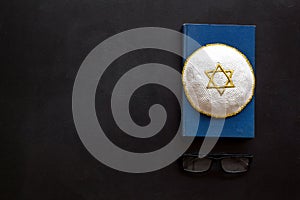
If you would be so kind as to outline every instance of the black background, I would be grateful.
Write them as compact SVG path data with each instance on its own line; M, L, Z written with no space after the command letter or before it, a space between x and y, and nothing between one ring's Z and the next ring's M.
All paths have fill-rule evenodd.
M264 1L260 0L236 1L232 0L208 1L144 1L132 0L128 1L56 0L12 0L1 2L0 12L1 80L2 93L1 98L2 113L1 128L1 199L176 199L253 199L257 198L278 199L299 198L300 175L299 132L300 119L299 96L300 7L299 1L291 0ZM72 117L71 102L72 89L76 74L85 56L98 44L110 36L128 29L147 26L156 26L179 30L182 24L187 22L194 23L257 24L256 37L256 138L252 140L220 140L213 151L251 153L255 155L252 169L243 176L231 177L225 176L216 169L206 176L193 176L182 173L176 162L165 168L158 171L144 174L129 174L117 171L105 166L92 157L82 144L76 132ZM136 152L148 151L161 147L173 137L180 118L178 103L167 89L156 85L147 85L134 95L151 96L146 102L139 102L133 98L131 102L131 115L138 124L147 124L146 109L156 101L166 106L171 117L164 131L150 141L132 141L110 122L101 121L110 131L109 138L120 146ZM150 51L134 52L141 55L124 58L110 67L114 69L102 81L110 87L109 79L115 80L120 72L132 63L139 64L156 58L180 71L179 59L165 52ZM189 151L197 151L202 141L197 138ZM98 88L97 99L110 92L104 88ZM99 120L106 107L96 104Z

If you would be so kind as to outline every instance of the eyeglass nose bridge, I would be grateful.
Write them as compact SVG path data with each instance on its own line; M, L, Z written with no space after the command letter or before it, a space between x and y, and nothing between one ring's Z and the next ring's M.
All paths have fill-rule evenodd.
M221 161L223 158L215 158L209 157L211 158L206 158L211 160L210 168L209 171L217 172L219 168L223 169L221 170L225 172L223 167Z

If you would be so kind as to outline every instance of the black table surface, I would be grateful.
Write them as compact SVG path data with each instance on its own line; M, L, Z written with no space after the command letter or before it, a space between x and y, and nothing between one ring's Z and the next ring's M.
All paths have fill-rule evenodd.
M48 0L12 0L1 2L0 10L1 82L2 93L1 148L1 195L1 199L157 199L285 199L293 198L299 199L300 173L300 131L299 59L300 45L300 2L295 0L248 0L244 1L232 0L213 1L209 0L189 1L148 1L130 0L126 1L114 0L107 1L97 0ZM252 140L220 140L212 151L217 152L246 153L255 154L251 170L242 176L227 176L217 170L203 176L193 176L181 172L177 162L157 171L143 174L133 174L121 172L110 168L97 161L83 146L77 134L72 115L72 89L76 74L83 60L92 49L107 38L122 31L139 27L163 27L180 31L182 23L196 23L241 24L256 24L256 30L256 137ZM180 113L175 100L160 99L165 89L151 84L147 90L140 90L141 95L149 95L148 100L130 111L136 122L142 124L147 122L146 112L141 112L144 104L148 105L159 99L162 104L169 104L168 115L176 116L170 120L166 130L150 141L127 138L105 117L102 122L109 129L115 129L115 134L109 138L120 146L132 151L140 152L149 151L162 146L171 139L180 120ZM180 59L165 52L154 50L136 51L116 64L106 80L113 79L132 62L137 63L154 61L168 64L180 70ZM190 152L198 150L202 139L196 139L190 148ZM98 102L96 106L99 113L106 108L107 102ZM104 86L100 92L107 92Z

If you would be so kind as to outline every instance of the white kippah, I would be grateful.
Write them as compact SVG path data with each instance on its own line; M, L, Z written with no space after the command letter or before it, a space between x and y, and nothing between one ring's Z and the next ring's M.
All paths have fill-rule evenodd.
M200 48L193 53L185 62L182 74L182 80L185 93L192 107L201 113L218 118L224 118L235 115L241 111L250 101L254 93L255 79L252 67L245 55L233 47L222 44L210 44Z

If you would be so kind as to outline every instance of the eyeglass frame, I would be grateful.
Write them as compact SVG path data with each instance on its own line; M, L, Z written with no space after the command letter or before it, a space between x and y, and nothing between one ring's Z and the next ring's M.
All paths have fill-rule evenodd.
M254 156L251 154L232 154L226 153L201 155L202 154L190 153L186 153L181 156L181 165L182 169L186 172L193 173L202 173L200 174L206 173L210 171L213 165L214 164L212 163L217 161L221 167L221 168L224 173L231 174L239 174L248 172L250 170L250 166L252 162ZM248 158L249 162L248 163L247 170L245 171L240 171L234 172L226 171L223 167L221 161L222 159L226 159L224 158ZM205 159L210 159L211 161L210 165L208 169L204 171L194 171L185 169L183 165L183 158L186 157L193 157L201 159L207 158ZM201 157L202 156L204 157Z

